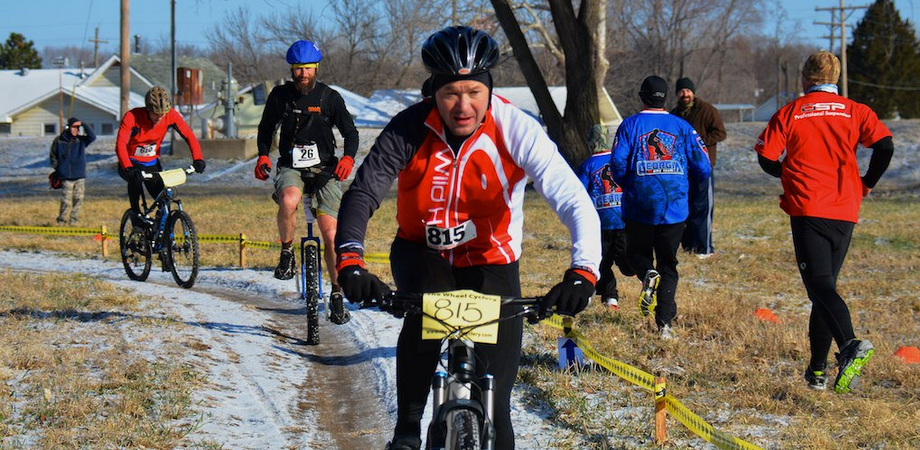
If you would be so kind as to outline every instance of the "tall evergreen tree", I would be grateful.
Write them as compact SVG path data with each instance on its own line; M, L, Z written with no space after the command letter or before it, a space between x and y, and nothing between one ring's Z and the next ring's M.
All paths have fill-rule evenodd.
M23 68L34 69L41 69L42 59L34 48L34 43L30 40L26 40L25 36L16 32L12 32L4 44L0 45L0 69L19 69Z
M848 59L849 95L855 100L867 104L882 118L892 117L896 112L905 118L920 116L920 55L913 25L901 18L892 0L878 0L870 6L854 32L853 42L847 47Z

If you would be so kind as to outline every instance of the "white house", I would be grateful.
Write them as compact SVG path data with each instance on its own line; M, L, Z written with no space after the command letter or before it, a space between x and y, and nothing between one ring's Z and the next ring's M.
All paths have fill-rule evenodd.
M120 118L120 59L116 56L112 56L96 69L25 69L0 71L0 128L0 136L54 136L60 133L60 123L70 117L76 117L89 124L98 135L112 135L116 133ZM131 108L144 106L144 93L153 85L132 68L131 73L131 91L129 102Z

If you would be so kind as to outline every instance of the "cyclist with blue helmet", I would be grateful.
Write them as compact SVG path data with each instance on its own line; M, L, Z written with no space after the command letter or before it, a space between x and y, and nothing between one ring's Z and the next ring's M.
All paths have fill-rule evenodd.
M342 191L338 181L347 180L353 168L358 147L358 132L341 96L337 91L316 80L317 73L322 54L318 46L311 41L299 40L288 48L286 59L290 66L292 80L272 89L267 99L258 131L257 141L259 154L255 169L255 177L260 180L268 180L272 165L269 155L277 127L280 125L278 168L274 176L274 199L279 206L277 222L282 248L279 263L273 274L277 279L293 279L295 265L293 248L296 220L295 215L303 194L316 195L317 220L325 247L324 256L328 272L333 285L330 297L331 321L342 325L350 319L343 305L343 294L336 282L337 276L333 246ZM335 157L336 143L331 126L336 127L344 139L343 157Z

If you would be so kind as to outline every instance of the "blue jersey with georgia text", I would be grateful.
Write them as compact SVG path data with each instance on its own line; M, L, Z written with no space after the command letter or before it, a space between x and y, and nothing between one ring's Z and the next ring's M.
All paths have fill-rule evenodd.
M706 180L712 172L705 145L700 137L688 122L663 110L645 110L625 119L618 128L612 149L611 164L613 178L623 191L622 213L625 220L653 225L683 223L688 215L688 176L698 182Z
M606 230L616 230L625 228L621 213L621 205L622 191L613 179L610 166L610 151L596 153L586 160L577 170L578 176L592 200L601 220L601 229Z

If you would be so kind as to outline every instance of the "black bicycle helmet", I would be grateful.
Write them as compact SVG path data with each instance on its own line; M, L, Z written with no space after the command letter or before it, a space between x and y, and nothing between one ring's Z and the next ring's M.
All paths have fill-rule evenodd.
M492 37L486 32L465 26L454 26L445 28L429 36L422 47L422 60L427 69L433 74L460 76L473 75L489 71L496 65L500 53L498 45Z

